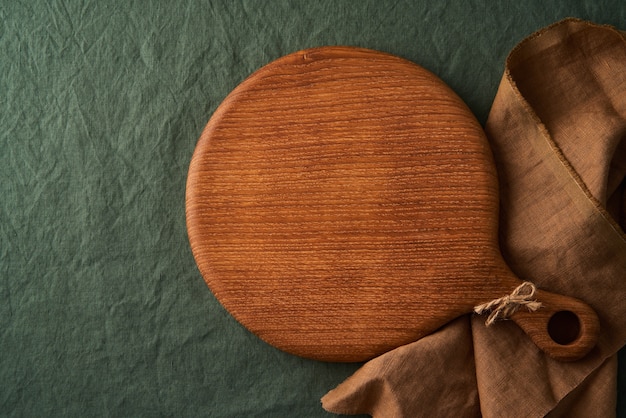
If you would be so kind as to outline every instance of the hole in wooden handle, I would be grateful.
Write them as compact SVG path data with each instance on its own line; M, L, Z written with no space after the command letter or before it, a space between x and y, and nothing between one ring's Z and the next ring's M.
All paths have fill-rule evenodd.
M580 320L574 312L566 310L562 310L553 314L549 320L548 325L548 333L554 342L561 345L568 345L579 339L581 328Z
M511 319L519 325L538 347L551 357L560 361L575 361L583 358L594 348L598 340L600 329L599 319L592 307L580 300L538 289L534 297L543 304L541 308L533 312L521 309L512 315Z

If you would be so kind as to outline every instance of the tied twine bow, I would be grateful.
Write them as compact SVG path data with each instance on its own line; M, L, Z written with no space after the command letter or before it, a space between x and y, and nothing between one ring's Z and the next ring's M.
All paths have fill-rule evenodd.
M542 303L533 299L536 289L535 285L530 282L522 282L511 294L474 307L474 312L478 314L482 314L487 312L491 312L485 323L487 327L491 325L497 320L502 319L507 319L521 307L524 306L531 312L535 311L541 307Z

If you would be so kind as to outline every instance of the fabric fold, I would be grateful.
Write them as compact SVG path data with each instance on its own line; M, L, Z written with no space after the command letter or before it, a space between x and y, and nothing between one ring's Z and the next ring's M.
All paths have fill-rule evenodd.
M449 326L414 343L404 346L380 356L367 363L340 386L329 393L322 400L323 407L328 411L346 414L368 414L378 417L455 416L460 409L469 417L480 417L470 330L468 317L462 317L452 322ZM445 373L449 378L434 381L430 375L421 375L417 369L420 364L427 364L438 373ZM452 357L447 355L447 348L451 345L457 346L456 356ZM416 402L416 398L422 401Z
M485 128L494 153L500 181L500 245L506 261L521 280L528 280L549 291L579 298L592 306L600 318L602 331L597 347L584 359L571 363L558 362L543 354L514 323L503 321L486 328L482 317L454 321L433 335L372 360L339 387L324 397L324 408L337 413L371 413L374 417L465 416L503 417L580 416L613 416L615 412L616 353L626 342L626 239L620 224L624 219L624 188L626 169L626 44L622 34L614 29L574 19L567 19L537 32L520 43L507 58L505 71ZM469 370L475 371L475 378L460 387L454 385ZM464 359L463 367L451 369L440 365L457 363L459 358ZM448 408L452 399L474 399L468 402ZM362 390L375 382L383 391ZM433 391L447 394L446 400L433 395ZM430 357L435 349L437 362ZM427 341L437 338L435 346Z

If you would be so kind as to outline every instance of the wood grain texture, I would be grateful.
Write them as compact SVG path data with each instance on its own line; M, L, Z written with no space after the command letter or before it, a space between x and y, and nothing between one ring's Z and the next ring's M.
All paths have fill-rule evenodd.
M520 283L501 259L497 237L498 201L496 172L483 130L464 103L439 79L423 68L394 56L364 49L329 47L297 52L268 64L239 85L216 110L199 140L189 168L186 202L187 227L192 250L202 275L219 301L238 321L267 342L283 350L306 357L329 361L362 361L422 337L483 302L508 294Z

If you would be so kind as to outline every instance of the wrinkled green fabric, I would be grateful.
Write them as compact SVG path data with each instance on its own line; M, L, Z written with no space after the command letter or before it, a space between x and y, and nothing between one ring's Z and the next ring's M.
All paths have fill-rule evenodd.
M434 2L328 1L312 2L224 1L216 2L167 2L57 1L20 3L6 0L0 3L0 416L197 416L330 417L319 405L320 397L355 371L359 365L313 362L282 353L251 335L223 310L203 282L190 251L185 228L184 193L187 169L197 138L217 104L247 75L275 58L300 49L322 45L355 45L397 54L428 68L450 84L484 123L500 80L506 54L527 34L569 15L626 29L626 9L620 1L497 2L487 8L479 1ZM618 415L626 415L626 354L622 349L619 380Z

